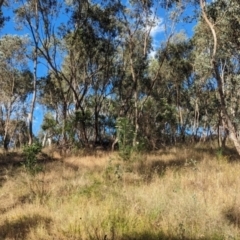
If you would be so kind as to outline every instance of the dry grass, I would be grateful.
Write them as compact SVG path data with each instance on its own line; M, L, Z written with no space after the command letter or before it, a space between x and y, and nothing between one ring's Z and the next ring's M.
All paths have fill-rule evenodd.
M223 156L215 151L201 146L193 148L173 148L160 151L150 155L134 155L132 161L126 162L119 160L117 154L98 153L98 157L93 156L77 157L69 157L63 160L59 159L45 162L44 171L35 176L28 175L20 165L8 164L1 164L0 187L0 239L122 239L154 239L240 239L240 161L235 161L235 154L230 157Z

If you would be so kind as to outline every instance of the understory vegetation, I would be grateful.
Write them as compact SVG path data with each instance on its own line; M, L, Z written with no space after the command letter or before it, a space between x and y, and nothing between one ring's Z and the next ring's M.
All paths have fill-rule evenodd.
M61 158L57 152L49 149L45 149L37 155L37 163L41 170L32 175L22 163L24 159L21 153L11 152L1 154L0 183L0 239L97 239L101 240L148 239L240 239L240 180L239 176L240 165L237 152L231 147L226 148L224 152L218 150L214 143L206 145L200 144L186 147L178 146L167 148L148 154L131 154L130 159L123 161L116 152L108 152L96 151L89 155L79 152L72 156Z

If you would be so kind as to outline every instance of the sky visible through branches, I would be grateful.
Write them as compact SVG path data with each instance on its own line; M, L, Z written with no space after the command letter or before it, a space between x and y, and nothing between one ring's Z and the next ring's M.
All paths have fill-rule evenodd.
M165 40L170 31L174 31L179 32L181 31L187 35L185 36L191 37L193 34L193 28L196 22L187 23L182 20L175 25L170 25L170 22L168 22L167 17L168 12L164 10L159 7L157 7L156 15L158 24L151 29L151 36L153 40L153 48L149 56L154 57L156 52L160 45L163 40ZM5 22L4 26L1 30L1 36L9 34L11 35L26 36L30 37L28 29L24 27L17 29L18 24L14 18L13 12L5 7L3 7L3 15L10 18ZM47 111L44 107L37 104L34 111L33 132L37 135L41 128L41 124L43 119L44 113ZM41 59L39 59L38 70L38 78L46 76L49 70L47 64ZM67 21L69 17L65 14L61 14L59 19L57 20L56 24ZM188 8L182 16L187 15L193 11L193 9ZM33 62L29 60L29 69L33 69ZM29 96L29 103L31 99L31 96ZM60 64L62 59L59 59Z

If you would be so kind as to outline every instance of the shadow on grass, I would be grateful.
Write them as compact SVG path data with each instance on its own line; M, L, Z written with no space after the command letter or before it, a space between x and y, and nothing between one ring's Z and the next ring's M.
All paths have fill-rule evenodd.
M1 168L8 167L21 167L23 162L25 161L25 159L23 154L19 152L8 152L6 153L0 153L0 166ZM38 156L38 162L41 163L46 163L56 161L56 159L49 156L48 154L41 152Z
M17 167L21 166L21 162L23 161L23 155L21 153L15 152L8 152L6 153L0 153L0 165L1 169L5 167L5 168L10 166L13 167Z
M31 203L32 201L32 196L29 192L29 194L26 194L18 197L16 201L10 205L6 206L0 206L0 214L4 214L13 209L17 207L18 206L22 206L24 204Z
M16 175L17 173L18 175L18 170L22 167L25 160L23 154L19 152L8 152L6 153L0 153L0 186L4 184L4 183L7 179L7 177ZM44 165L56 161L60 161L53 158L44 153L40 153L38 156L38 163Z
M236 149L235 148L225 147L222 152L222 155L227 157L229 162L233 162L238 161L240 160L240 157Z
M154 173L160 176L163 176L168 168L170 168L175 171L177 171L183 168L190 168L196 170L198 163L204 160L208 155L209 161L214 158L220 159L225 158L229 163L236 162L240 160L240 158L236 150L232 147L225 147L222 151L216 148L206 147L199 146L201 147L193 147L194 149L189 148L189 153L187 148L184 150L187 151L185 156L179 155L174 153L173 158L166 161L162 160L161 161L161 157L162 151L159 155L159 159L153 161L149 163L147 162L141 162L138 167L138 173L144 176L148 180L150 180ZM181 149L178 150L181 151Z
M115 237L114 233L112 236L104 235L106 236L101 236L95 235L97 236L91 236L90 239L107 240L209 240L224 239L224 237L223 236L215 235L211 237L203 237L205 236L197 237L188 237L184 234L179 234L175 233L167 235L166 234L162 232L157 233L145 232L141 232L143 233L139 233L125 234L124 236L120 237Z
M223 148L222 149L217 147L215 148L209 147L205 146L207 147L195 147L196 151L207 153L210 156L219 158L222 157L227 157L228 162L232 162L239 161L240 159L240 157L236 149L232 146L226 146Z
M151 181L151 180L154 175L158 175L160 177L165 175L167 169L171 168L173 171L177 171L184 168L189 168L196 169L197 167L197 163L203 159L191 160L192 159L188 160L187 159L182 157L182 158L175 159L171 159L167 161L161 160L155 160L149 163L145 162L141 162L137 168L137 172L141 175L142 175L145 180L147 181Z
M121 238L121 240L201 240L210 240L206 238L189 238L185 236L181 235L177 236L168 236L163 233L155 234L147 232L143 232L143 233L138 234L135 236L131 236L131 235Z
M41 224L42 225L46 228L49 229L50 227L51 219L46 217L44 217L38 214L36 214L32 216L25 216L19 217L19 218L12 221L6 219L4 223L0 225L0 239L27 239L27 236L30 230L37 227L37 226Z
M1 187L6 180L7 182L7 176L14 176L17 172L17 170L21 167L21 163L23 158L21 154L16 152L9 152L7 153L0 153L0 185Z
M239 205L235 205L233 206L228 208L223 211L224 218L231 224L238 228L240 228L240 207Z

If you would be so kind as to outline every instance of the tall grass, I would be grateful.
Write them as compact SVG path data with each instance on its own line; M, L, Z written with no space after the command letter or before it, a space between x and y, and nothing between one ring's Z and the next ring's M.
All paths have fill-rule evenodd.
M240 239L240 162L234 157L230 158L219 153L213 149L198 146L194 148L173 148L164 150L147 155L134 155L130 161L121 161L116 154L103 154L99 157L69 157L63 160L50 161L45 164L44 171L33 176L24 171L22 167L4 165L1 170L0 189L0 239L122 239L209 239Z

